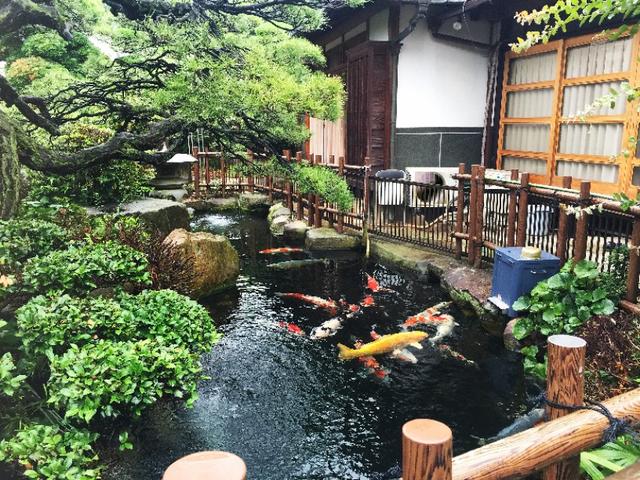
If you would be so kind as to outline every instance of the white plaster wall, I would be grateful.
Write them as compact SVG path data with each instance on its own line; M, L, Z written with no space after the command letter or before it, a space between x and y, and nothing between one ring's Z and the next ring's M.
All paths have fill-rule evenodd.
M425 22L420 22L412 34L403 40L398 62L397 107L396 128L425 127L482 127L484 123L485 100L488 71L488 54L486 50L433 38ZM413 7L403 7L401 11L400 31L404 29L412 17L414 11Z
M385 9L372 16L369 20L369 40L374 41L389 41L388 25L389 15L389 10Z

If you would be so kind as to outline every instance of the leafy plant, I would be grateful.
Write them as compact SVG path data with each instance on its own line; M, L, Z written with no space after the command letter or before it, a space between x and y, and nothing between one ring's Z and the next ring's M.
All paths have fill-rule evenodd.
M62 354L70 344L82 345L104 339L123 341L152 339L166 345L184 346L192 352L207 353L220 337L207 310L196 302L171 290L147 290L138 295L122 294L114 299L100 297L94 298L75 298L65 294L51 297L37 296L16 312L18 334L22 340L22 348L28 357Z
M59 427L37 424L32 424L24 427L12 438L0 442L0 461L17 462L24 468L24 476L31 479L70 480L95 480L100 478L100 469L94 465L98 459L91 445L96 439L98 435L86 431L73 429L68 431L63 431Z
M146 255L129 247L113 241L97 244L89 244L77 247L73 246L66 250L53 252L45 256L33 258L28 261L24 268L21 288L27 292L37 292L62 291L72 293L88 292L98 287L115 286L127 283L133 286L147 285L151 283L148 261Z
M611 299L617 301L625 294L626 288L626 282L629 265L629 257L630 253L629 248L625 245L610 248L608 259L609 267L609 271L601 274L601 279L600 286L608 292Z
M0 357L0 393L10 397L13 396L20 387L26 378L26 375L13 375L16 369L11 353L7 352Z
M620 437L614 442L608 443L598 449L582 452L580 455L580 465L583 472L588 475L591 480L603 480L610 475L636 463L640 458L640 446L629 436Z
M38 255L44 255L63 246L69 239L68 233L61 227L52 222L32 219L13 219L5 221L0 221L0 270L12 272L18 271L26 260Z
M521 312L526 312L527 316L516 323L514 330L514 335L519 341L534 332L538 332L545 336L557 333L572 333L587 320L595 315L604 315L611 314L615 309L615 304L609 299L607 290L600 285L601 275L595 263L584 260L578 263L568 262L559 273L536 285L530 295L523 296L514 303L513 308Z
M184 347L162 345L151 340L132 342L113 342L106 339L82 346L72 345L64 355L53 357L51 363L51 376L47 384L50 403L65 412L65 418L82 420L88 423L95 417L113 418L123 415L140 416L144 410L165 395L186 399L186 406L192 406L197 397L196 382L202 378L200 364L195 355Z

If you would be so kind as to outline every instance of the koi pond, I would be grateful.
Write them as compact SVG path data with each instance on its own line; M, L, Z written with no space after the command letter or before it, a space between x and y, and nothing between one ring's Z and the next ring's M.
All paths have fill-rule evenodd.
M518 357L504 350L501 339L489 336L475 319L452 307L448 311L459 325L436 345L424 340L422 350L409 348L417 363L387 356L377 357L380 365L375 368L358 360L342 361L338 358L337 342L352 347L357 339L370 343L372 330L381 335L400 332L404 320L449 297L439 286L418 281L406 274L366 260L355 254L325 255L328 260L281 271L266 266L271 263L311 257L308 253L261 255L258 251L284 245L270 235L266 220L239 214L201 216L193 221L193 229L228 235L241 256L241 272L236 288L210 298L205 302L224 337L203 360L206 374L212 378L199 386L200 397L192 410L166 402L147 413L135 432L137 448L112 462L104 478L124 480L157 480L173 461L195 451L219 449L234 452L246 461L249 479L266 480L301 479L382 479L399 477L398 465L401 454L401 427L405 421L423 416L447 423L453 429L455 454L477 447L480 438L491 437L524 411L526 387ZM310 338L311 330L333 317L328 311L276 295L280 292L295 292L359 304L366 297L367 273L377 280L382 288L371 304L347 320L335 336L317 340ZM422 327L433 338L436 328ZM288 324L299 326L306 334L296 332Z

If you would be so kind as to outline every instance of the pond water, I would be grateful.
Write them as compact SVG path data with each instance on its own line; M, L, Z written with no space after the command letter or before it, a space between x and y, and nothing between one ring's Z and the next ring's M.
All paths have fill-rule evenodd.
M226 234L241 254L241 273L236 288L204 301L225 336L202 361L210 379L199 384L200 397L192 410L166 402L149 412L135 432L136 450L122 455L110 465L106 479L158 480L167 466L180 457L200 450L223 449L240 455L248 465L248 478L260 480L306 479L392 479L400 458L402 423L423 416L446 422L454 431L454 449L457 454L478 446L478 437L491 437L523 410L524 386L520 360L502 349L501 340L489 336L479 327L477 319L456 310L451 311L460 325L442 342L475 363L458 361L425 340L423 350L412 350L418 360L417 365L381 356L380 363L389 371L383 380L370 373L358 361L344 362L338 360L336 342L352 345L355 337L369 341L372 327L381 334L399 332L399 326L407 317L447 298L441 287L412 280L408 275L363 259L358 255L331 255L328 262L299 270L277 271L266 267L269 263L303 257L307 255L268 256L257 254L259 250L283 245L269 234L267 222L254 217L233 214L204 216L194 220L193 229ZM337 336L320 341L288 332L278 322L293 322L307 332L331 317L327 312L276 296L276 292L299 292L330 298L344 297L351 303L358 303L364 296L365 271L374 276L384 286L398 292L377 294L375 306L347 322Z

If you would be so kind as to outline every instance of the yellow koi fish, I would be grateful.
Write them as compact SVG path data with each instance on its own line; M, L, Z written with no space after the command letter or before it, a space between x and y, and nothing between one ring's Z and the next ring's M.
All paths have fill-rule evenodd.
M342 344L338 343L339 353L339 357L344 360L352 359L365 356L373 356L380 355L392 352L397 349L401 349L414 343L418 345L423 340L428 337L427 333L419 331L413 331L411 332L404 332L382 336L378 339L362 346L358 349L351 349Z

